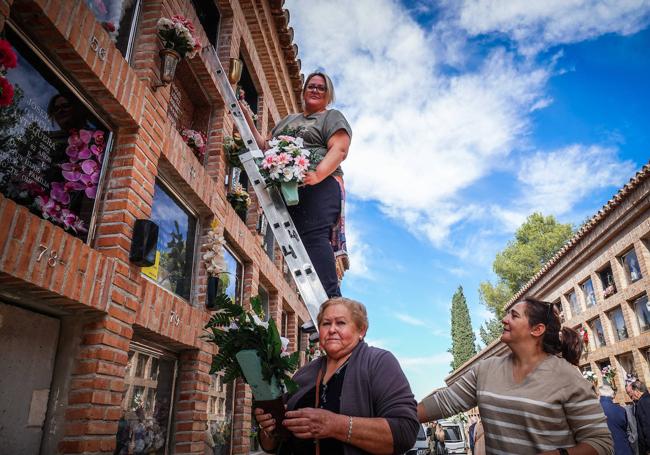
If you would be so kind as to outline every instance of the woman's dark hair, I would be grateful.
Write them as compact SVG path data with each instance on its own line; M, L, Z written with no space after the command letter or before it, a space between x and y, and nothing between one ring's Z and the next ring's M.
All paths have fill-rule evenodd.
M561 354L565 360L574 365L578 365L580 357L582 353L583 344L579 335L576 331L568 327L562 327L559 312L556 306L552 303L536 299L532 297L527 297L522 300L526 305L525 311L531 327L540 324L545 324L546 330L542 339L542 347L543 351L549 354Z

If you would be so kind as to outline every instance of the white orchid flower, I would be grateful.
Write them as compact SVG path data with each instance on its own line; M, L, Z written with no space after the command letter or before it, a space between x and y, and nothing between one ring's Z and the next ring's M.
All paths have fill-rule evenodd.
M259 326L263 327L266 329L268 329L268 322L265 322L261 320L257 314L253 313L252 314L252 318L255 324Z

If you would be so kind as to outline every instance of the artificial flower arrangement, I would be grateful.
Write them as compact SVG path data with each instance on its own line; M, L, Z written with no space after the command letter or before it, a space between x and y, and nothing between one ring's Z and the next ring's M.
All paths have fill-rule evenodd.
M206 148L207 142L207 137L203 132L195 130L189 129L184 129L181 131L181 135L184 141L192 150L197 158L201 161L203 160Z
M280 135L268 141L270 148L264 152L264 157L259 164L260 172L270 185L279 186L287 205L297 205L299 201L297 189L299 184L303 182L306 171L314 170L321 157L313 156L309 150L305 149L302 138L289 135Z
M8 106L12 104L14 96L14 90L13 86L6 77L8 70L17 67L17 56L8 40L0 39L0 107Z
M160 18L157 24L158 34L162 40L163 44L166 49L171 49L179 53L181 58L193 58L201 48L201 44L195 34L195 28L191 21L180 15L176 15L171 18Z
M217 277L226 270L226 265L224 255L225 238L217 231L219 224L216 219L211 222L210 229L207 234L207 242L201 245L208 250L201 256L209 276Z
M223 382L229 382L241 377L250 386L257 406L274 414L279 422L284 412L282 396L285 392L294 393L298 386L289 376L297 369L299 362L299 351L289 354L286 349L290 340L281 337L273 318L266 322L262 320L264 316L259 297L251 297L251 310L247 311L241 306L234 303L227 296L205 327L207 334L204 338L218 347L218 352L213 358L210 375L223 370Z
M219 224L216 218L211 224L207 234L207 241L201 247L207 249L201 257L204 266L208 275L206 299L207 299L206 307L209 309L216 309L226 296L218 292L219 278L221 274L226 273L227 267L225 261L224 252L225 238L217 231Z
M590 370L587 370L582 372L583 377L587 380L593 384L597 384L597 377L595 373L594 372Z
M614 382L615 382L616 374L616 368L615 368L610 365L608 365L603 368L602 367L601 373L604 379L612 388L616 388Z
M227 198L236 212L239 213L245 213L250 205L251 201L249 193L246 191L240 183L236 183L233 187L232 191L227 194Z
M62 170L63 182L51 182L49 194L41 189L34 201L42 213L43 217L63 226L67 230L71 230L77 233L88 232L85 224L70 208L73 198L83 195L89 199L96 198L105 148L105 132L100 130L74 129L70 131L66 150L68 161L60 165Z
M242 164L239 158L239 154L243 153L247 150L242 138L238 133L234 133L232 137L230 136L225 136L224 138L223 149L228 160L229 165L233 167L237 167L242 168Z

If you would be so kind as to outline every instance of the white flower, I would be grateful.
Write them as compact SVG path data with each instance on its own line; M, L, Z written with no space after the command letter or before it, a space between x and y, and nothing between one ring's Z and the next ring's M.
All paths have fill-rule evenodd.
M252 318L255 324L259 326L263 327L266 329L268 329L268 322L265 322L261 320L257 314L253 313L252 314Z
M282 173L285 181L288 182L292 180L294 176L294 167L292 166L288 166L282 170Z
M294 141L294 143L297 147L302 148L304 144L303 138L301 137L296 137Z
M281 351L281 357L285 357L290 355L287 351L288 346L290 341L289 340L289 339L284 337L280 337L281 343L282 344Z

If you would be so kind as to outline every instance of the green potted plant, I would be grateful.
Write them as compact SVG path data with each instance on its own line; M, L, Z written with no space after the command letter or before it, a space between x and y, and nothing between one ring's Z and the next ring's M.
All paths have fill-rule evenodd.
M252 310L248 311L233 302L227 297L205 326L207 333L204 338L218 347L218 352L213 358L210 374L220 371L224 372L224 383L241 377L251 387L256 407L260 407L273 414L277 422L281 421L284 413L284 404L281 396L286 392L293 392L298 388L289 375L297 369L299 362L299 352L289 353L285 351L289 340L281 337L273 318L264 323L260 298L256 296L251 298ZM282 426L279 433L282 437Z

